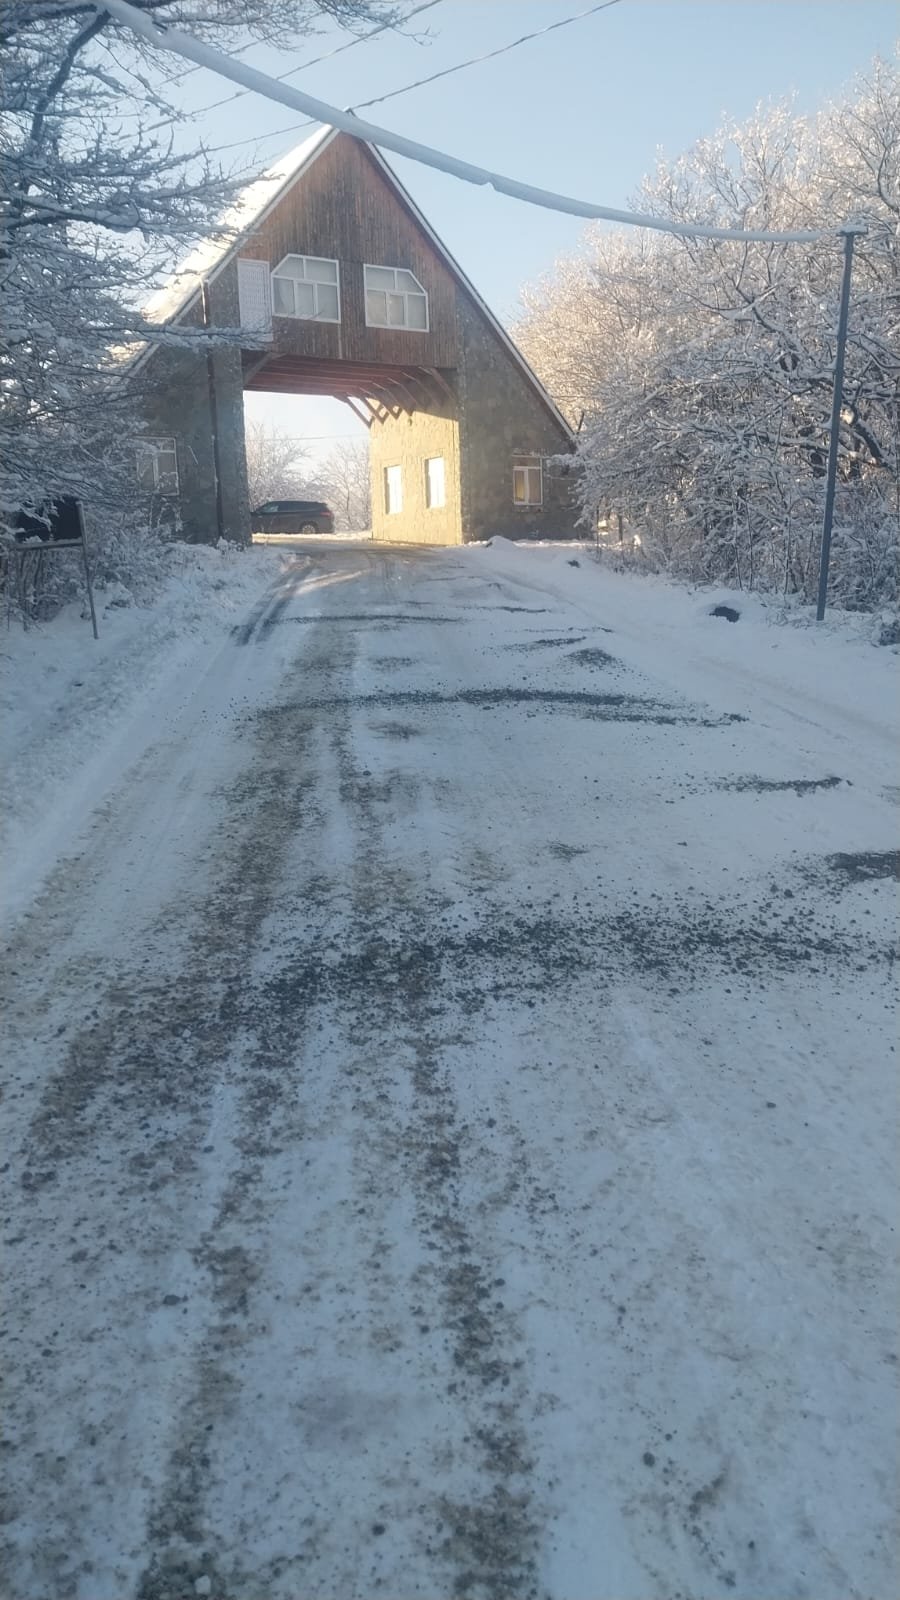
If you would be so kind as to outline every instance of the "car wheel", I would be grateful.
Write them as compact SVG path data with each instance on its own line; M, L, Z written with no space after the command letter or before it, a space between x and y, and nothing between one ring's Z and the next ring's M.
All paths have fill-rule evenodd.
M318 534L319 530L317 525L315 523L307 522L301 525L300 531L301 535L311 536Z

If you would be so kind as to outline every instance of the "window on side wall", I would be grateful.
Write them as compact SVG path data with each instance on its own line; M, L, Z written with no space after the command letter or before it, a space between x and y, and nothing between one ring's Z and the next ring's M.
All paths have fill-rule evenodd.
M540 507L543 503L543 485L542 462L539 456L522 456L514 457L513 468L513 500L515 505L523 508Z
M340 323L339 267L337 260L292 254L285 257L272 272L273 311L275 315L298 319L332 323Z
M365 315L367 326L428 332L428 300L426 292L417 278L408 269L369 265L364 265Z
M383 477L384 485L384 505L386 514L395 514L401 512L403 503L401 468L398 464L384 467Z
M436 509L444 507L446 502L445 489L445 463L443 457L427 458L424 463L425 471L425 501L427 509Z
M178 495L179 483L176 444L174 438L156 437L133 440L138 487L145 492L166 495Z

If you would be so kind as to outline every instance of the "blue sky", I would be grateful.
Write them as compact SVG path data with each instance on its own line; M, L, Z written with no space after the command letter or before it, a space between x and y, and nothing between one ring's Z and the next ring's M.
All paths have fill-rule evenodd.
M791 98L799 112L811 111L840 92L877 55L892 56L899 28L896 5L880 0L623 0L612 8L489 61L362 113L391 128L519 179L613 206L626 207L642 177L662 153L675 157L727 117L743 120L761 102ZM388 159L486 300L503 320L514 318L520 288L576 246L584 224L465 184L396 157ZM419 40L386 33L290 80L325 100L352 106L582 10L589 0L444 0L410 24ZM181 103L192 113L189 137L201 134L210 147L260 136L292 124L294 113L250 95L212 112L200 109L229 92L229 85L197 71L180 86ZM352 432L352 417L340 403L254 398L254 414L268 414L290 433ZM225 152L223 160L264 166L304 136L298 131ZM256 48L243 58L266 72L285 73L295 61L269 48ZM298 65L348 37L325 29L295 51Z

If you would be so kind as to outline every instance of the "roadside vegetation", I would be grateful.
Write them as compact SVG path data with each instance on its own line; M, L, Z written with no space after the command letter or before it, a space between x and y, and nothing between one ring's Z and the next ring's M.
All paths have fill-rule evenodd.
M524 310L515 332L522 349L580 433L580 485L587 532L597 528L615 560L686 579L811 598L815 586L822 517L841 253L836 239L807 244L740 243L593 227L588 229L581 250L523 293ZM632 201L636 208L682 222L772 230L807 230L855 219L865 224L854 267L832 568L832 603L849 608L877 608L896 603L900 485L900 73L896 64L879 62L843 101L806 120L783 107L761 111L743 126L728 125L677 161L663 161Z
M146 340L182 344L204 338L201 330L173 332L146 321L141 308L166 274L197 240L208 235L237 191L256 173L186 135L176 87L187 73L168 64L161 70L159 52L109 17L74 0L46 4L10 0L0 22L4 62L0 139L0 454L4 468L0 496L0 533L14 529L18 512L35 512L55 497L71 495L84 501L98 582L118 582L132 590L161 581L169 569L162 546L178 534L177 516L161 495L141 492L136 467L134 439L140 387L123 362L123 351ZM133 0L160 21L188 25L197 36L235 54L261 41L288 49L334 21L361 32L381 25L400 26L406 9L377 0L222 0L196 8L178 0ZM80 589L78 564L65 556L42 562L28 583L35 614L46 617Z

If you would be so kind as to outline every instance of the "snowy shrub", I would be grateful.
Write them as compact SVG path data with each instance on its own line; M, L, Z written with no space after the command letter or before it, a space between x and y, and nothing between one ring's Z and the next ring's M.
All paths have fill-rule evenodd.
M85 523L90 566L98 603L122 606L150 600L170 568L172 548L167 529L161 529L148 504L137 499L127 508L92 507ZM1 575L0 590L4 606L14 615L24 615L27 620L48 620L67 602L86 595L81 551L41 551L39 546L29 547L20 560Z

